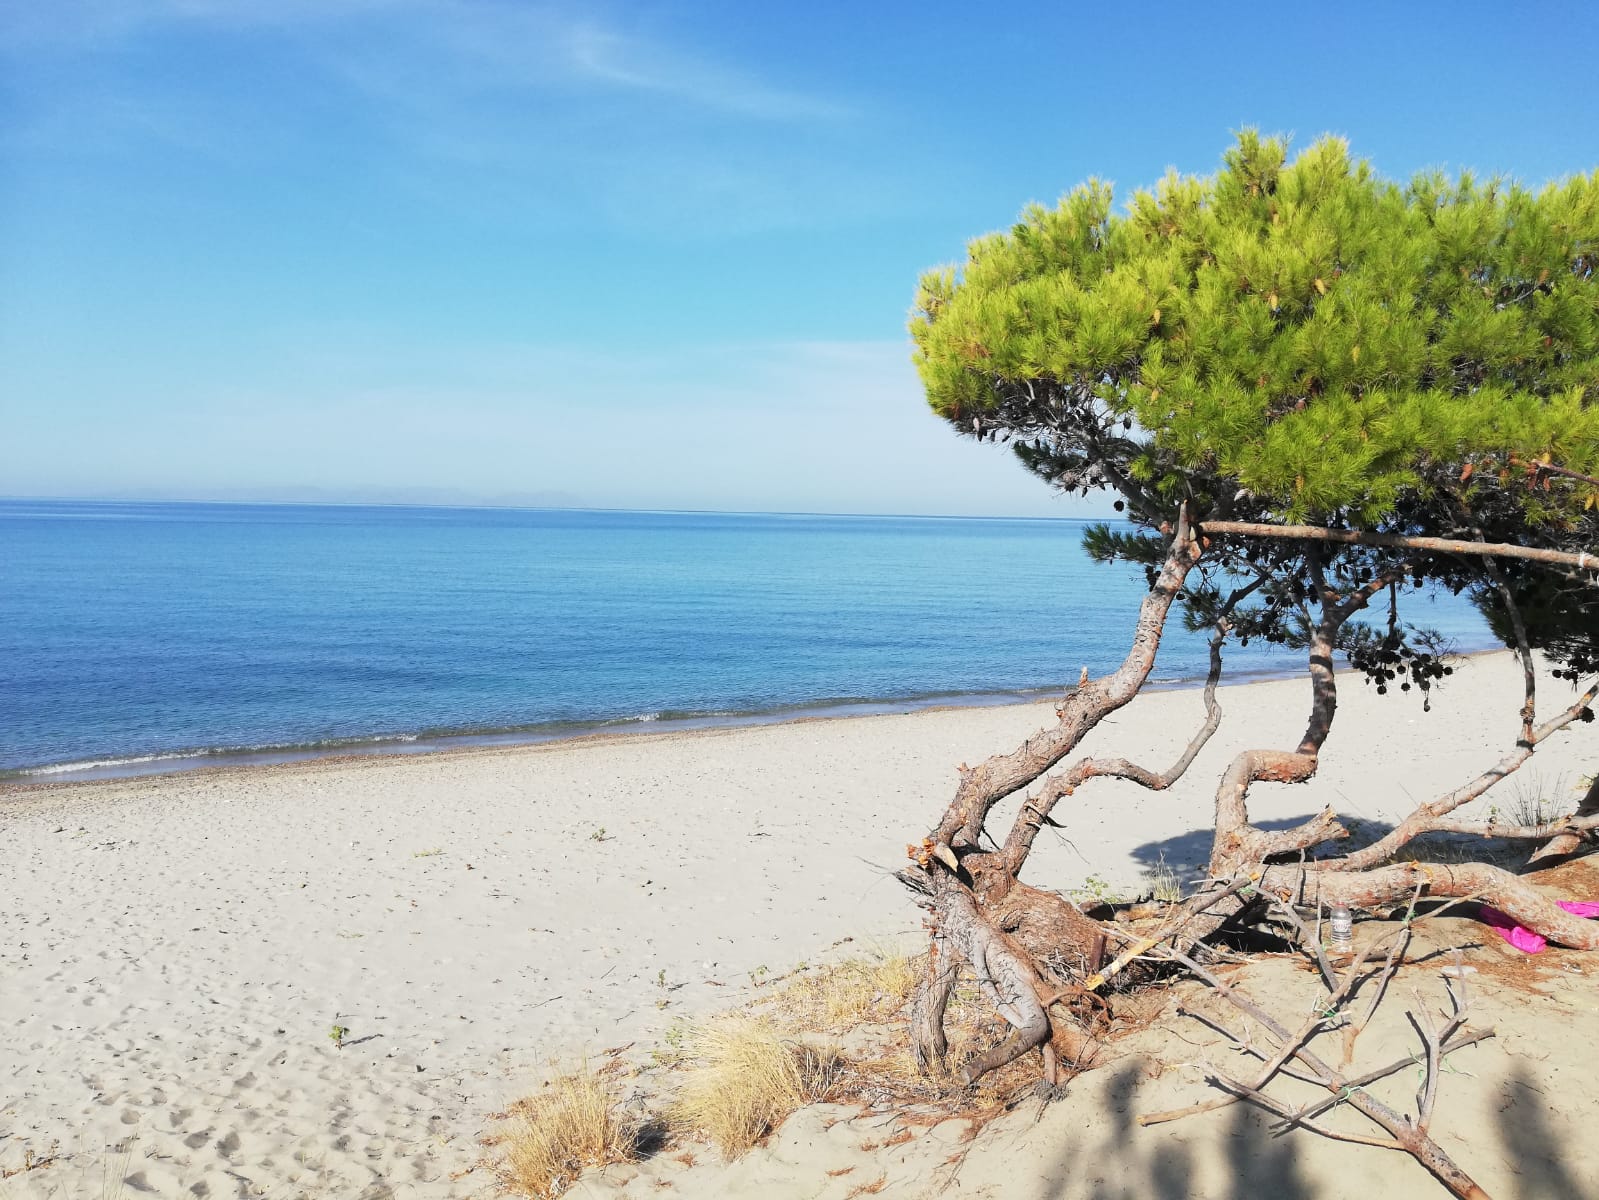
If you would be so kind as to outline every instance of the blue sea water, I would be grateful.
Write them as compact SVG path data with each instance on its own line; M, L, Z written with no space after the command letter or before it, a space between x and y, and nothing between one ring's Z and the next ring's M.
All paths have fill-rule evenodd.
M426 748L456 740L528 740L589 730L770 719L799 712L864 711L1003 699L1074 683L1082 666L1099 673L1124 656L1144 584L1141 570L1089 562L1077 520L1006 520L402 507L0 501L0 775L35 779L134 772L216 762L218 753L282 757L337 750ZM1204 675L1206 645L1173 621L1157 662L1156 677L1179 682ZM1423 616L1470 649L1491 644L1480 618L1464 601L1425 602ZM1294 670L1294 656L1255 645L1228 655L1232 671Z

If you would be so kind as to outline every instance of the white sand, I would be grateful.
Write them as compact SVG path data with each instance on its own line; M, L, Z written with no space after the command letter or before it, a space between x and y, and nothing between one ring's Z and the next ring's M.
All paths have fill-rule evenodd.
M1009 749L1053 715L1037 705L792 723L759 728L236 770L0 793L0 1169L59 1143L59 1161L0 1183L3 1197L100 1195L106 1148L132 1135L128 1195L445 1197L494 1194L478 1142L494 1109L530 1088L550 1059L658 1035L671 1020L728 1005L753 972L785 970L851 935L859 941L915 934L918 913L888 873L938 816L954 784L954 764ZM1424 717L1414 697L1377 698L1352 676L1317 780L1301 788L1260 787L1252 812L1262 822L1303 816L1330 802L1349 816L1389 820L1494 762L1514 740L1520 676L1506 655L1467 662ZM1159 854L1180 868L1206 857L1211 792L1228 756L1244 745L1293 745L1304 727L1305 685L1295 679L1225 689L1226 723L1179 787L1157 797L1109 780L1080 789L1063 839L1042 839L1028 878L1066 888L1091 875L1130 889ZM1085 749L1131 754L1164 768L1201 717L1197 692L1148 694L1099 729ZM1593 725L1558 736L1494 796L1500 805L1538 785L1562 804L1599 756ZM335 1022L351 1031L342 1051L327 1036ZM1545 711L1570 700L1546 683Z

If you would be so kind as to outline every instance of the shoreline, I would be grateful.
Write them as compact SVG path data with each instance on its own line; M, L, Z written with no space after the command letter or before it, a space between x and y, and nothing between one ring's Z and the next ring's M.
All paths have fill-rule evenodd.
M1032 705L1072 693L1071 687L1012 688L973 692L941 692L891 699L831 699L761 710L638 716L590 721L552 722L474 730L419 731L343 738L314 743L187 749L41 764L0 770L0 800L60 786L290 767L302 764L414 758L540 746L593 744L610 740L767 727L817 721L850 720L866 717ZM1242 669L1223 676L1222 688L1296 678L1303 672L1303 663L1290 666ZM1141 691L1151 693L1198 690L1205 684L1203 676L1152 679ZM1459 651L1454 657L1466 659L1505 652L1501 646ZM1339 675L1348 673L1347 663L1339 663Z

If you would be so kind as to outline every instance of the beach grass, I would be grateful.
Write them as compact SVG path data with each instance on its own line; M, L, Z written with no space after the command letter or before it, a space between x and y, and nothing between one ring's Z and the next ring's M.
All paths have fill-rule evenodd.
M537 1094L514 1104L506 1115L506 1126L500 1138L506 1186L518 1194L543 1200L561 1195L586 1168L627 1161L635 1156L639 1134L638 1127L622 1118L620 1091L613 1076L604 1070L594 1070L585 1065L552 1077Z
M713 1020L697 1028L690 1037L694 1061L685 1071L682 1086L672 1112L672 1124L682 1131L708 1136L730 1159L747 1150L801 1106L826 1100L838 1079L843 1062L835 1048L799 1039L769 1019L740 1013Z
M866 956L818 966L796 973L761 1001L761 1007L787 1028L839 1033L869 1020L895 1014L908 999L918 980L918 960L896 950L881 950Z

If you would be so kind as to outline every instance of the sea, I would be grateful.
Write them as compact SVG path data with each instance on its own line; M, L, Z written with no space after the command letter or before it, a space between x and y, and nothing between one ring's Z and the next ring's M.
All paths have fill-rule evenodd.
M133 775L226 763L279 761L332 754L420 752L454 745L529 742L584 734L755 723L809 716L906 711L935 705L1004 703L1062 692L1084 668L1099 674L1124 657L1145 583L1139 567L1093 564L1080 548L1084 521L441 507L0 500L0 778L23 782ZM1496 644L1470 603L1448 596L1419 598L1412 615L1471 651ZM1170 622L1153 678L1167 687L1201 680L1207 665L1206 639ZM1299 670L1296 655L1254 643L1228 652L1229 675L1245 677Z

